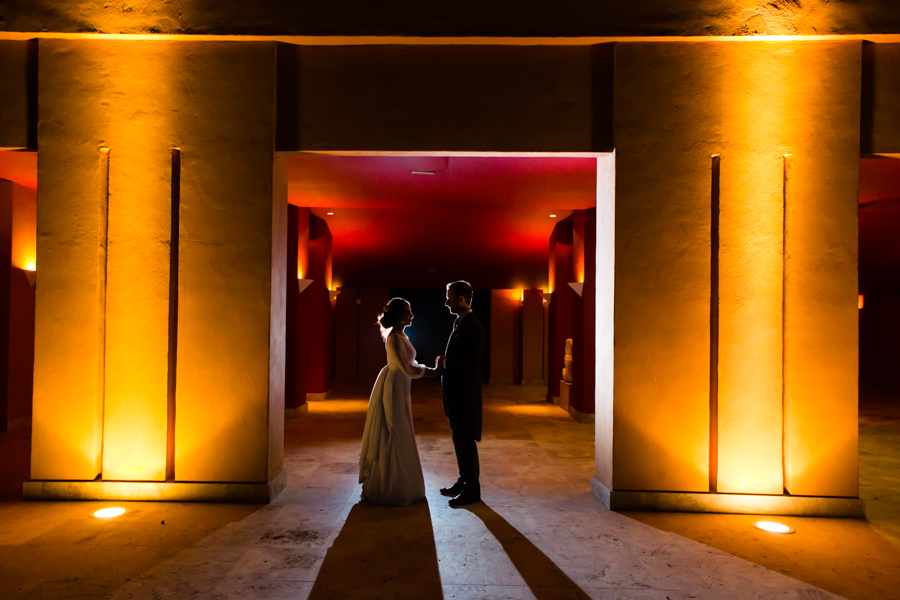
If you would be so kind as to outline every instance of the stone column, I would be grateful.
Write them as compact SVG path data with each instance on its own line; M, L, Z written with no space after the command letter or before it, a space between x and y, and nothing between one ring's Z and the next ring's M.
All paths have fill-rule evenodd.
M287 184L285 160L274 155L274 44L259 44L128 41L42 40L39 53L40 130L39 141L38 263L42 266L36 306L35 411L31 483L26 483L26 497L267 500L277 489L268 485L282 473ZM77 486L39 480L92 480L100 473L103 481Z

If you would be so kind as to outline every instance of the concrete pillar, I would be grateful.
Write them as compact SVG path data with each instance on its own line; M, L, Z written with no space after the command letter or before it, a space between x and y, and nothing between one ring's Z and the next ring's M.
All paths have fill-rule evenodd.
M540 290L531 289L522 291L522 302L521 317L522 321L521 346L522 384L544 384L543 371L543 332L544 328L543 319L543 298Z
M105 376L107 237L109 156L105 116L100 105L107 89L105 73L110 64L110 50L99 42L44 40L40 45L38 90L41 115L38 130L38 175L40 189L37 212L39 281L36 286L34 389L31 477L37 480L93 480L101 471Z
M560 220L554 228L550 240L550 263L549 286L551 295L549 303L548 346L548 393L551 398L560 398L560 382L564 365L565 344L572 334L572 304L575 291L567 284L574 281L573 264L573 247L572 218Z
M278 445L283 437L283 405L287 211L285 159L278 159L274 175L274 44L203 43L182 48L183 105L191 108L178 114L177 126L183 133L178 288L178 361L175 432L175 479L180 481L221 482L267 482L280 472L283 457Z
M40 49L40 80L38 259L41 280L36 299L35 393L32 480L92 480L102 471L103 481L174 481L263 484L261 488L203 488L103 485L83 489L38 482L26 487L27 497L218 498L270 498L266 484L282 473L287 185L285 160L274 156L274 45L137 41L43 40Z
M520 359L521 338L520 307L521 290L516 289L496 290L491 290L490 351L490 382L501 384L518 384L522 381Z
M330 296L332 281L332 237L327 224L322 218L309 214L309 241L308 248L309 278L313 281L302 296L300 307L301 313L298 320L300 343L304 346L303 359L306 363L297 367L306 369L306 392L314 398L324 398L330 395L333 372L333 314Z
M359 309L357 288L350 288L345 286L340 288L340 292L335 301L335 381L356 381L358 377Z
M860 43L855 41L817 42L618 44L616 58L615 371L611 429L608 399L598 397L598 474L612 483L612 491L627 490L760 494L853 497L857 495L856 402L857 343L856 324L856 190L858 174ZM607 447L612 429L612 472L599 447ZM691 495L693 503L726 501Z
M784 378L784 419L785 487L791 495L856 497L858 493L858 206L861 41L836 41L817 44L795 44L788 77L793 89L785 101L785 131L791 132L791 159L785 181Z
M570 412L575 417L580 419L594 413L595 359L595 332L596 276L595 272L596 258L596 209L576 210L573 215L574 219L573 236L575 280L583 284L581 295L573 295L573 379Z

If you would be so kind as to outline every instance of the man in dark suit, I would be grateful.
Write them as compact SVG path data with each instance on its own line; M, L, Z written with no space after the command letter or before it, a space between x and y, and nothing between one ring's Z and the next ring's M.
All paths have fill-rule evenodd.
M446 307L457 316L444 356L437 357L436 374L441 376L444 408L448 418L459 469L459 479L451 487L440 489L442 495L455 497L448 502L452 508L480 501L479 462L476 442L481 441L482 423L482 402L481 367L484 338L484 330L479 320L472 312L472 287L467 281L457 281L446 285Z

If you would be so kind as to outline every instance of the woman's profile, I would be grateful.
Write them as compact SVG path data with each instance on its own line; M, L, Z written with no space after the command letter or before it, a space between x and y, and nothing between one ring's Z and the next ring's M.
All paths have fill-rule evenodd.
M403 330L412 323L413 315L409 304L404 298L393 298L384 308L378 319L386 349L387 364L378 375L369 400L360 456L360 471L359 482L363 484L362 497L369 502L382 505L407 506L425 497L424 478L415 439L411 406L411 378L421 378L430 369L415 361L416 351Z

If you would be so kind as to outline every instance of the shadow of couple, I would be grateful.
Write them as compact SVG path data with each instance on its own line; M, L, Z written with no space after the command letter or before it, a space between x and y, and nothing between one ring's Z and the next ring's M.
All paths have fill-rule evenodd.
M424 500L408 508L384 507L361 502L354 506L333 545L328 551L309 596L310 600L339 599L395 599L439 600L444 597L429 504ZM537 600L582 599L589 598L557 565L529 540L486 504L480 502L464 508L481 520L489 532L499 541L507 555Z

